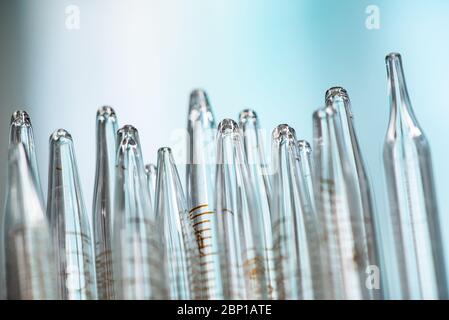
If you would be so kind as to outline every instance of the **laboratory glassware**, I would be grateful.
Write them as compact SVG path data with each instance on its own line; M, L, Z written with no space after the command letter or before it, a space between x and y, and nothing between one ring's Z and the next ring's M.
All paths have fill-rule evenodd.
M394 240L393 243L395 252L397 268L397 284L400 289L397 298L404 299L435 299L448 297L447 277L445 269L443 245L437 206L437 201L433 178L432 163L429 144L414 114L407 89L402 65L401 56L397 53L390 53L386 58L390 104L390 119L384 145L384 163Z
M50 157L48 185L47 216L49 217L56 253L60 295L63 300L87 300L96 299L96 286L91 231L80 184L72 136L65 129L57 129L50 137Z
M224 299L268 299L268 284L265 277L264 254L264 244L262 240L260 221L260 210L250 178L248 164L245 158L242 136L237 123L230 119L225 119L219 123L217 135L216 193L216 227L224 295Z
M274 260L271 216L270 203L271 188L270 177L264 151L262 138L260 132L259 121L256 112L250 109L246 109L239 113L239 125L242 131L243 137L243 145L246 158L248 163L250 176L255 192L255 198L258 203L260 210L260 214L255 214L255 218L260 220L259 225L261 228L260 232L264 246L264 261L265 265L266 279L268 286L268 295L272 300L277 298Z
M32 175L36 182L37 187L36 189L41 199L43 200L43 198L39 175L36 157L33 130L30 118L26 111L18 110L12 113L10 124L10 132L9 136L10 144L18 143L22 143L30 163L30 168ZM3 264L4 260L3 256L4 252L0 249L0 299L4 298L4 294L6 293L6 289L2 289L4 285L4 269ZM0 248L3 248L3 237L0 237Z
M352 114L348 95L342 87L335 87L328 90L325 97L326 106L314 113L314 153L316 181L315 190L316 202L323 246L323 265L327 297L331 299L379 299L382 295L380 286L379 263L376 236L374 229L374 214L369 185L352 122ZM377 272L371 274L371 269Z
M153 164L147 164L145 167L145 171L147 179L148 188L151 201L154 207L155 205L156 187L157 173L157 166Z
M336 129L341 132L338 142L341 153L347 156L343 164L348 186L350 206L353 221L358 221L361 227L357 232L360 232L360 238L365 240L358 243L363 244L364 259L361 266L361 271L364 272L364 283L365 289L368 289L365 296L371 299L378 299L382 298L384 289L381 282L382 277L381 268L379 241L379 230L375 230L378 222L375 212L373 195L355 130L353 120L353 115L350 100L346 90L341 87L332 87L326 93L326 106L334 110L333 117Z
M191 300L192 290L191 264L192 253L197 252L193 228L188 214L186 201L177 170L170 148L160 148L158 151L158 167L155 212L157 229L163 234L165 254L165 265L168 282L169 299L173 299Z
M94 190L93 207L92 213L95 256L96 275L98 299L103 300L108 300L113 299L113 277L112 273L111 240L113 213L115 174L116 140L116 134L118 127L117 117L114 109L108 106L103 106L97 111L96 120L96 170Z
M322 298L322 284L320 264L320 249L318 228L309 193L307 191L300 164L295 130L286 124L281 124L274 129L272 136L272 183L273 187L271 203L272 207L272 214L275 266L277 278L278 299L317 299Z
M157 229L153 219L154 214L148 191L138 132L133 126L127 125L118 130L117 136L116 173L112 251L115 298L121 300L134 300L163 299L167 298L166 282L164 260L164 255L160 233Z
M200 271L194 274L194 283L195 299L223 299L223 293L217 244L215 224L216 216L214 202L215 154L215 140L216 126L212 109L207 94L202 90L194 90L190 96L187 127L188 133L187 152L186 185L189 202L189 211L197 240L199 252L198 266Z
M18 110L12 114L10 128L10 144L17 143L21 142L25 148L26 153L29 160L32 174L36 182L38 194L44 200L41 184L40 177L38 168L35 147L33 130L29 114L26 111Z
M11 142L9 148L8 171L8 179L6 199L6 208L2 224L6 263L6 299L43 300L59 299L58 295L54 252L51 240L50 231L41 194L38 190L40 188L35 178L25 145L21 142Z

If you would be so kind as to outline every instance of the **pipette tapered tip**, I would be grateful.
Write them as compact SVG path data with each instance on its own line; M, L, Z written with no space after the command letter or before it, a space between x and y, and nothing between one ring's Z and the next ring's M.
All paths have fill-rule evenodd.
M401 60L401 54L396 52L392 52L392 53L387 54L385 58L385 59L388 63L389 60Z
M117 131L117 140L121 148L127 148L129 147L134 148L138 148L140 143L139 142L139 138L138 131L134 126L130 125L125 125Z
M138 134L138 131L134 126L130 125L125 125L122 127L117 131L118 137L130 136L134 136Z
M293 139L296 140L296 134L294 128L291 127L287 124L279 124L273 131L273 139L281 140L289 140Z
M337 87L332 87L327 90L325 94L325 101L328 102L333 100L334 98L349 99L349 97L347 91L343 87L335 86Z
M171 152L171 148L167 147L162 147L158 149L158 153L159 155L163 155L170 154Z
M201 89L197 89L192 91L189 102L188 121L188 128L193 128L197 122L202 123L202 127L206 129L210 129L215 128L215 123L213 111L210 104L208 97L205 91Z
M191 92L190 96L189 105L189 112L196 111L200 111L204 112L211 111L208 95L207 94L204 90L200 89L196 89Z
M64 129L57 129L51 134L50 138L50 142L53 143L59 143L72 142L72 137L70 133Z
M304 140L299 140L297 144L300 151L304 151L306 153L311 153L312 150L310 145L308 141Z
M218 126L218 134L224 135L225 134L231 133L238 132L239 128L238 124L233 120L231 119L225 119L221 121Z
M110 118L115 118L116 116L115 110L112 107L108 106L101 106L97 111L97 118L107 119Z
M21 110L17 110L15 111L14 111L11 117L11 125L20 127L23 126L31 126L31 122L29 114L25 111Z
M257 123L258 119L257 114L254 110L250 109L245 109L241 111L239 115L239 121L242 125L243 124L250 122L253 123Z
M149 164L145 165L145 170L147 174L151 175L157 173L157 166L153 164Z

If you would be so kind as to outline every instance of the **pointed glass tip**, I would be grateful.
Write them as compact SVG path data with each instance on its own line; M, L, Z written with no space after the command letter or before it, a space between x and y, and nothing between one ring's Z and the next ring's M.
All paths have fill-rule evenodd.
M19 110L15 110L17 111L14 111L11 117L11 126L19 126L17 127L25 126L29 127L31 126L31 122L29 114L25 111Z
M329 102L335 99L336 98L340 98L345 100L349 100L349 97L347 91L342 87L337 87L332 87L326 91L325 96L325 101L328 102Z
M273 131L273 135L272 133L273 139L274 139L282 141L292 141L290 140L296 141L296 134L294 129L287 124L279 124Z
M312 150L310 145L308 141L304 140L299 140L297 144L300 151L304 151L305 153L310 154Z
M221 121L218 126L218 134L223 135L237 132L239 131L239 127L237 123L234 120L230 119L225 119Z
M188 127L192 126L197 121L201 122L203 127L208 128L215 128L215 124L213 111L209 101L209 99L205 91L200 89L197 89L192 92L190 96L188 116Z
M204 90L200 89L196 89L191 92L190 97L190 110L195 109L209 109L210 104L209 103L209 99L207 94Z
M119 146L125 147L127 146L136 148L140 143L139 142L139 138L138 131L134 126L130 125L125 125L117 131L117 141L119 144Z
M64 129L58 129L52 133L50 137L50 143L61 143L72 142L72 137L70 133Z
M394 52L387 54L385 59L387 63L389 61L397 60L401 61L402 57L401 59L401 54L396 52Z
M99 108L97 112L97 118L106 119L111 118L115 118L116 116L115 111L112 107L108 106L103 106Z
M153 164L147 164L145 167L145 171L147 175L152 175L157 173L157 166Z
M165 154L169 154L171 153L171 149L168 147L162 147L158 149L158 154L161 155Z
M119 138L123 138L127 136L134 136L138 135L138 131L134 126L130 125L125 125L117 131L117 134Z
M244 124L248 122L257 123L258 119L257 115L255 111L251 109L245 109L241 111L239 115L239 122L242 124Z

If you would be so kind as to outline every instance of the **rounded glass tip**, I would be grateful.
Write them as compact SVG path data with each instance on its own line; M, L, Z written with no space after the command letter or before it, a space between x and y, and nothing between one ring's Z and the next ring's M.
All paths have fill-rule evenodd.
M258 119L257 120L257 115L255 111L251 109L245 109L241 111L239 115L239 122L243 124L250 122L251 123L257 123Z
M171 154L171 148L167 147L162 147L158 149L158 154L162 155L165 154Z
M210 107L209 106L209 101L207 93L204 90L200 89L196 89L191 92L189 104L190 110L194 109L198 110L202 109L207 111Z
M205 121L209 127L215 127L213 111L210 105L208 97L205 91L201 89L193 90L190 96L189 107L188 118L190 122L201 121Z
M13 126L21 127L24 126L30 127L31 126L31 122L29 114L25 111L19 110L15 110L17 111L14 111L11 117L11 123L9 123Z
M133 136L137 135L138 133L138 131L134 126L130 125L125 125L117 131L117 133L118 137Z
M116 118L115 110L112 107L108 106L103 106L99 108L97 112L97 118L99 118L99 120L105 120L109 118Z
M130 125L125 125L117 131L117 141L119 144L119 146L127 146L136 148L139 144L139 140L138 131L134 126Z
M302 151L308 154L311 153L312 150L310 145L308 141L304 140L299 140L297 144L300 151Z
M273 140L276 140L281 142L286 141L294 141L296 144L296 134L294 129L287 124L279 124L273 131L272 136Z
M342 87L332 87L326 91L325 96L325 100L326 102L330 102L334 100L336 98L340 98L345 100L349 100L349 97L347 91Z
M145 172L150 175L156 174L157 172L157 166L153 164L147 164L145 167Z
M72 137L70 133L64 129L57 129L51 134L50 139L50 143L63 143L72 142Z
M218 126L218 134L220 135L224 135L238 132L239 131L239 127L237 123L234 120L230 119L225 119L221 121Z
M389 53L385 58L386 62L391 61L397 60L401 61L401 54L396 52L391 52L393 53Z

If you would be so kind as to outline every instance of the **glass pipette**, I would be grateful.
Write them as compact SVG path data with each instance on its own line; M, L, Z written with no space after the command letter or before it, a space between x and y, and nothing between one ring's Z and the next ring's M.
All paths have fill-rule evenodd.
M241 134L237 123L229 119L225 119L218 125L217 142L217 162L215 190L217 190L215 201L217 210L216 224L222 275L224 299L268 299L268 286L265 276L264 259L264 246L262 239L259 215L260 210L250 178L248 165L245 158Z
M26 153L29 160L32 174L36 182L38 192L40 197L44 200L42 191L40 177L37 163L37 159L35 149L34 137L33 130L30 117L26 111L18 110L12 114L10 128L10 144L22 142Z
M60 295L63 300L85 300L96 299L96 288L91 231L80 185L73 143L71 135L65 129L58 129L50 137L50 156L47 210L50 221L54 241L57 252L56 256L58 271Z
M259 225L261 228L260 232L264 246L264 258L266 275L266 279L268 286L268 294L271 299L277 299L275 269L274 262L271 215L270 206L271 186L267 168L263 146L263 142L260 136L260 131L258 117L254 110L246 109L239 114L239 124L243 134L243 143L245 155L247 159L249 168L249 172L255 192L256 201L258 201L260 212L254 216L260 220Z
M5 216L2 224L6 263L6 299L21 299L28 300L59 299L58 295L54 253L50 235L50 231L43 202L35 179L25 146L21 142L10 144L8 166L8 179Z
M117 118L114 110L110 107L104 106L97 111L96 120L96 170L94 194L93 207L93 227L95 251L96 278L97 282L98 298L102 300L108 300L113 299L113 281L112 268L111 245L111 235L112 229L115 174L116 140L116 133L118 128Z
M378 299L383 296L382 288L380 287L380 274L372 274L379 279L372 279L371 285L367 276L371 271L373 267L380 271L380 264L377 235L375 228L376 219L370 185L354 127L350 99L345 89L340 87L332 87L326 93L326 106L332 110L333 114L332 118L339 137L337 141L340 151L344 174L348 190L348 199L351 212L351 217L353 224L353 231L357 238L357 242L363 255L360 265L361 278L365 288L364 294L364 298Z
M390 119L384 145L384 164L390 204L391 221L394 234L394 243L397 267L397 274L396 285L400 288L398 294L395 298L406 299L430 299L447 298L447 276L445 272L444 255L433 176L431 156L428 142L414 114L407 90L400 54L392 53L386 57L390 102Z
M36 189L40 198L42 199L42 203L45 204L43 198L37 163L34 140L33 130L29 116L26 111L17 110L12 115L10 125L9 143L11 144L22 143L30 163L30 169L33 177L36 183ZM3 236L0 239L0 299L4 298L4 293L2 289L4 284L4 270L3 265L4 261L3 256Z
M318 215L321 225L321 235L324 246L323 263L327 298L334 299L371 299L380 297L380 291L378 287L368 285L370 267L374 266L379 267L376 248L375 235L373 229L373 215L369 187L360 154L352 123L352 115L350 110L349 99L344 89L337 87L329 89L326 93L326 107L314 112L314 127L316 178L315 192Z
M201 90L196 90L191 93L190 99L187 128L189 136L187 147L187 193L189 201L189 211L197 240L199 251L198 267L200 272L194 274L194 283L195 299L223 299L223 292L220 271L220 264L216 237L215 222L216 216L213 202L214 198L213 188L215 171L215 139L216 127L213 113L206 93Z
M149 197L138 132L134 127L127 125L120 129L117 134L118 147L116 161L116 175L114 211L114 220L112 249L114 282L114 293L116 298L122 300L132 300L163 299L167 298L164 260L161 240L153 219L154 215L153 208Z
M299 159L296 136L294 129L284 123L275 128L272 135L272 158L273 171L272 181L273 185L272 202L272 210L275 263L277 278L277 286L279 299L313 299L322 297L321 286L320 259L320 250L317 224L310 197L306 189L306 183L303 179Z
M170 148L160 148L158 152L158 168L155 211L157 228L163 234L165 254L166 259L165 264L168 281L169 298L187 300L191 299L192 292L190 266L192 253L196 246L193 228L187 212L187 204L173 157Z

